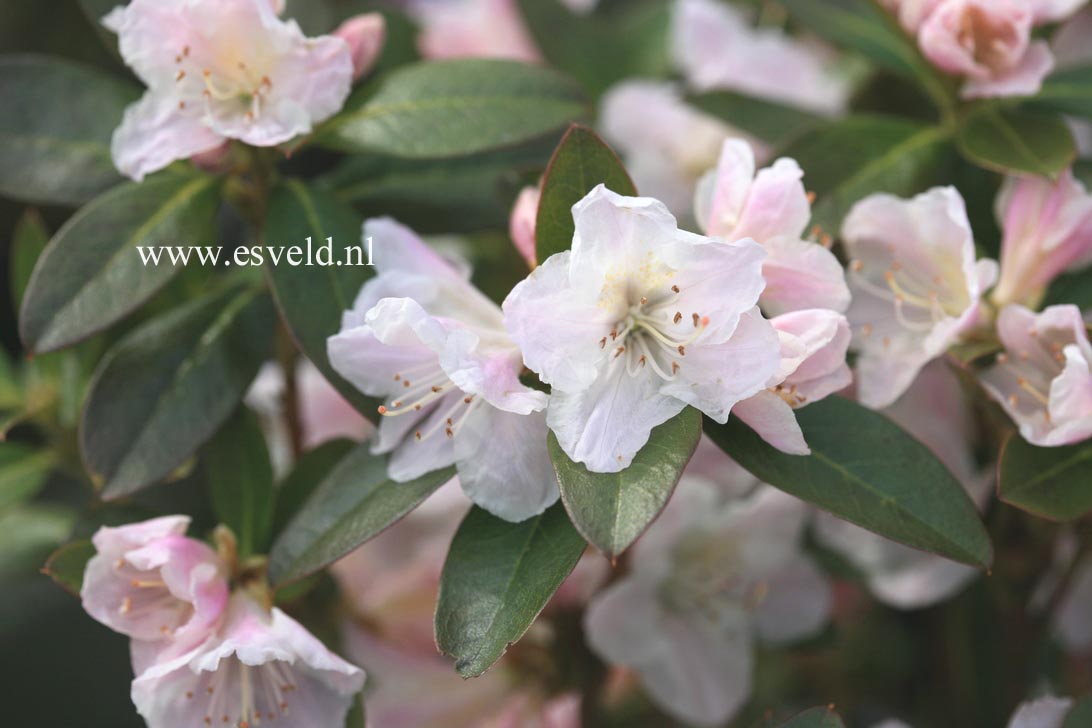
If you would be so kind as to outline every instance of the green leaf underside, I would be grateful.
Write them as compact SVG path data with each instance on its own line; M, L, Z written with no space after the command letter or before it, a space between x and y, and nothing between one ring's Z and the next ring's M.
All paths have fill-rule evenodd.
M51 555L43 568L43 572L49 576L60 586L74 595L78 595L82 586L83 577L87 562L95 555L96 551L90 539L69 543L59 548Z
M1066 122L1059 115L1032 110L987 108L969 118L959 131L958 142L961 152L972 162L988 169L1007 174L1033 174L1054 179L1073 162L1077 154L1076 144Z
M40 490L56 461L56 455L48 450L37 450L19 443L12 442L0 444L0 509L26 500L32 497Z
M1058 521L1072 521L1092 511L1092 443L1086 442L1064 447L1037 447L1028 443L1018 432L1012 434L1003 446L999 466L999 496L1002 501L1038 516Z

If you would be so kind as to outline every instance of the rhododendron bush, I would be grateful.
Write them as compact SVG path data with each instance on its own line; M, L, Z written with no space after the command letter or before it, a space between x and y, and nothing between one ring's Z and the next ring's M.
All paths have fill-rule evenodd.
M1092 5L1078 0L83 0L70 3L9 3L0 39L0 214L5 240L0 378L0 556L5 726L396 728L683 726L1090 728L1092 720L1092 466Z

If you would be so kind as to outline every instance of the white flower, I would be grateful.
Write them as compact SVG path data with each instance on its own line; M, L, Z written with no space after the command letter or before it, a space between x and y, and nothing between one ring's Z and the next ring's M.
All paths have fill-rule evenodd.
M1021 703L1008 724L1007 728L1062 728L1063 723L1073 704L1072 699L1048 696L1032 701Z
M622 197L599 185L573 208L576 230L571 250L552 256L512 290L503 305L505 325L523 352L524 362L552 387L547 421L567 455L595 472L617 472L627 467L648 439L652 429L692 405L722 424L735 404L765 388L781 362L778 336L755 306L765 283L761 275L763 249L751 240L729 243L680 231L673 216L655 199Z

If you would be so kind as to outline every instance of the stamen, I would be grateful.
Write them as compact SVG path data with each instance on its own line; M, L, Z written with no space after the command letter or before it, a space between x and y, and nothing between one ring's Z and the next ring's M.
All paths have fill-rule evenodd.
M677 324L681 321L682 317L683 317L681 312L676 312L673 319L673 324Z

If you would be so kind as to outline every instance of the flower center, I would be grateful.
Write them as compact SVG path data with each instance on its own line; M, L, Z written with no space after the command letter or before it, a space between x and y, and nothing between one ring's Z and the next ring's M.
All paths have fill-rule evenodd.
M700 531L687 535L673 550L673 570L661 587L661 599L668 608L687 614L700 616L713 626L731 627L736 624L739 611L753 612L758 609L767 594L767 585L764 581L752 582L744 575L739 559L740 541L736 534L722 534Z
M673 284L668 292L653 299L643 296L629 308L624 319L614 325L610 333L598 342L599 349L613 348L612 359L623 360L628 374L636 377L647 365L658 376L666 381L675 380L687 348L703 334L709 323L709 318L695 312L685 316L679 305L680 288Z
M423 419L431 411L438 410L442 412L432 425L423 430L415 430L414 435L416 441L425 441L443 431L445 437L453 438L461 428L469 416L483 402L479 396L465 394L454 385L443 370L433 361L395 373L393 381L399 383L404 391L387 403L378 407L378 414L387 417L394 417L417 412Z
M215 672L204 672L195 677L195 684L183 694L186 701L207 700L203 721L204 726L228 726L232 728L256 728L266 721L274 721L279 717L291 714L291 694L297 690L297 682L294 678L291 665L282 661L273 661L254 666L244 664L234 655L223 660Z
M996 72L1007 70L1012 64L1012 50L1018 44L1017 31L1009 22L996 22L990 14L981 8L971 5L963 12L957 37L960 45L972 55L976 62Z
M183 97L178 106L179 110L187 109L186 97L202 97L207 112L215 102L236 102L246 109L245 116L248 121L252 122L260 117L266 94L272 90L273 84L268 75L260 73L241 60L234 61L234 67L221 67L199 64L191 58L190 46L186 45L175 57L175 62L178 67L174 80L179 87L179 96Z
M171 637L177 629L188 621L193 613L193 608L189 603L177 598L171 593L156 571L138 571L123 559L119 559L113 567L120 578L129 580L132 591L123 598L117 610L120 616L138 622L154 617L163 621L158 628L164 637Z
M921 333L930 332L938 322L950 317L959 317L966 306L961 306L958 297L950 294L951 289L943 276L937 273L930 278L918 272L912 272L904 268L900 261L892 256L890 264L867 265L860 259L851 260L849 267L849 275L854 284L871 294L893 304L896 323L905 330ZM861 334L866 338L872 335L873 325L866 323L861 326ZM890 340L885 337L883 344L888 347Z

